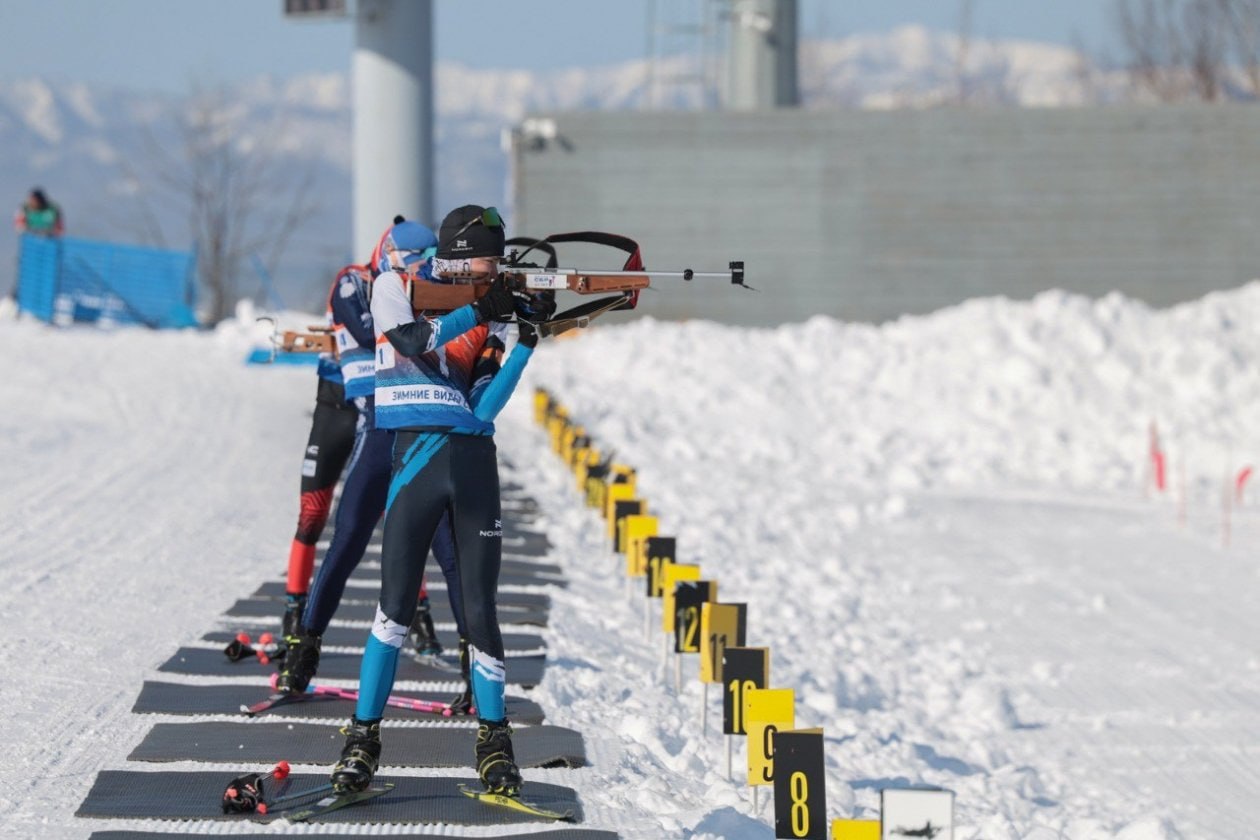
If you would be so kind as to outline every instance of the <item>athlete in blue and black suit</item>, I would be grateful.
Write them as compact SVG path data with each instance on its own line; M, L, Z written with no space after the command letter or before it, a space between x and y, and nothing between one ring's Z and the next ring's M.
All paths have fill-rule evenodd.
M380 720L394 680L397 658L416 609L418 587L429 548L444 513L450 517L472 668L472 689L479 718L476 753L479 776L488 790L514 795L522 783L514 757L504 703L505 670L503 645L495 607L502 546L501 512L493 420L511 396L538 338L530 325L520 323L516 349L503 361L508 323L514 309L513 295L498 278L484 297L442 316L429 317L412 309L409 284L424 280L390 271L375 280L371 309L376 331L376 424L395 431L392 473L385 516L380 603L361 666L359 698L332 781L340 790L361 790L369 785L381 757ZM449 213L442 223L433 276L496 276L506 237L497 211L469 204Z

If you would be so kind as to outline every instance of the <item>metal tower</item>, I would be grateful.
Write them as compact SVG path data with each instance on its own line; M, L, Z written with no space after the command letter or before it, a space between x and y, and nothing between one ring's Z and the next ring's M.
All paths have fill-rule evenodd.
M355 42L352 64L353 127L353 256L365 259L394 215L399 213L426 224L435 225L433 193L433 33L432 0L359 0L354 4ZM292 17L321 16L346 17L346 0L285 0L285 14Z

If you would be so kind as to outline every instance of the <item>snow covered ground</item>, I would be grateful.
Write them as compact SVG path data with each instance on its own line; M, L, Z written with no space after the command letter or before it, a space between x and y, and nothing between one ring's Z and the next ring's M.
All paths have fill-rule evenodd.
M1221 479L1260 454L1260 284L1160 312L1115 296L1096 301L1050 292L1029 303L990 299L877 327L818 319L769 331L643 321L544 346L522 386L548 386L602 444L639 469L639 487L687 559L719 581L722 599L749 602L749 643L772 648L772 684L797 689L797 725L826 728L830 816L875 816L880 786L930 782L957 791L957 838L1233 838L1253 835L1260 818L1260 612L1260 517L1247 507L1235 514L1231 548L1221 549L1218 524ZM129 714L142 680L180 644L195 641L236 597L280 572L295 518L297 470L315 384L310 369L244 367L249 329L229 324L214 334L65 330L0 322L6 376L0 384L0 571L0 701L6 711L0 779L0 836L85 837L95 828L141 827L72 818L98 770L117 767L156 719ZM574 584L553 597L547 678L533 693L553 722L585 734L591 767L525 773L579 790L590 826L616 829L626 838L770 838L770 808L754 815L747 789L726 781L715 691L708 738L699 733L701 691L690 662L681 696L661 663L659 636L644 640L641 598L628 598L600 529L532 419L524 390L500 421L499 449L544 508L549 535ZM1149 421L1156 420L1187 500L1187 526L1179 527L1175 500L1142 498L1142 461Z

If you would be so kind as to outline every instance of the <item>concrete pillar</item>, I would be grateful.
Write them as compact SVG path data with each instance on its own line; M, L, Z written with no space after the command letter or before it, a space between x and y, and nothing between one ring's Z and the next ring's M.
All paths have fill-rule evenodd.
M366 261L379 237L396 213L435 227L433 192L433 33L431 0L360 0L356 5L354 56L352 62L353 106L353 259Z
M799 104L797 77L797 0L734 0L731 4L726 106L730 110L755 110L779 107L793 107Z

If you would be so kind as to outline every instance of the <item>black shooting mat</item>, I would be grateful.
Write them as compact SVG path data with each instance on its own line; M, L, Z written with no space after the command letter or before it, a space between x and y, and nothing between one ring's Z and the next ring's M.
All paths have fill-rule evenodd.
M505 533L501 540L502 552L528 556L545 556L551 547L551 543L545 534L540 534L532 532L520 532L519 534L510 536Z
M505 508L501 521L502 538L506 540L526 541L531 545L551 545L545 532L531 528L533 515L518 516L516 511ZM375 552L379 553L383 532L383 520L372 533L370 544ZM325 537L316 541L316 549L322 554L331 546L331 538ZM329 520L331 525L336 520Z
M514 571L507 568L508 561L504 559L504 567L499 569L499 586L530 587L555 587L559 589L568 589L568 581L556 573L550 574L539 572L537 568ZM381 563L360 563L351 573L348 581L349 587L381 587ZM436 563L427 566L428 588L428 600L446 598L446 581ZM284 586L284 581L276 581L277 586ZM272 593L268 592L268 597L277 597ZM286 597L288 593L282 593L280 597Z
M375 604L379 601L380 581L380 569L357 570L349 576L340 603L369 602ZM519 586L567 588L567 582L529 575L501 574L498 581L499 586ZM500 591L496 594L499 600L531 606L546 606L539 600L548 598L547 593L537 592ZM281 601L287 599L286 582L281 580L263 582L249 597L266 598ZM445 601L449 604L448 590L443 579L439 576L428 588L429 603Z
M79 817L184 820L208 820L263 823L283 818L283 809L264 816L223 814L220 805L225 787L233 775L228 770L160 773L107 770L101 772L75 815ZM481 784L474 778L393 776L386 774L375 778L374 783L392 782L397 786L388 794L335 811L320 819L319 823L362 824L438 824L486 826L553 822L516 811L479 802L459 793L459 783L478 790ZM570 788L526 780L522 797L539 806L553 810L574 812L574 822L583 818L576 792ZM327 782L327 774L294 774L289 777L294 790ZM287 791L277 787L280 796Z
M501 574L508 573L524 575L545 576L549 582L551 578L563 580L564 573L559 565L515 557L504 556L501 562ZM380 567L378 553L367 556L360 562L351 576L354 577L364 572L371 572L373 577L379 579ZM443 580L435 559L426 565L426 575L435 583L440 584ZM282 568L278 573L279 578L285 577L285 572Z
M265 667L245 661L233 663L220 650L182 647L158 668L161 672L223 677L239 677L251 673L269 676L278 663ZM318 675L326 679L358 680L362 654L331 652L321 653ZM396 680L423 682L451 682L460 680L459 673L423 664L405 655L399 655ZM545 656L510 657L506 659L506 680L508 684L532 687L541 681L545 665Z
M336 724L277 722L214 721L186 723L157 723L130 755L127 760L151 762L190 761L233 764L274 762L280 758L295 764L334 764L346 739ZM381 767L455 768L473 765L476 731L470 727L392 727L386 724L382 729ZM587 764L582 738L576 731L556 726L517 727L511 737L515 758L521 768L578 767Z
M329 626L321 637L323 648L340 647L363 650L370 630L364 627ZM546 644L542 636L536 634L505 632L502 636L505 651L535 651L545 648ZM437 630L437 637L448 655L447 660L458 667L458 633L452 630ZM228 630L208 632L201 637L203 641L226 645L236 637L236 633ZM251 662L252 658L241 661L247 663Z
M549 609L543 607L518 605L500 600L497 605L497 613L500 624L526 624L538 626L547 626ZM247 598L236 601L226 612L227 617L264 618L274 617L278 620L283 610L279 606L281 602L274 599ZM375 620L376 603L348 603L342 602L333 617L340 621L360 622L369 625ZM448 602L441 598L430 600L431 614L435 622L454 624L454 617ZM512 598L514 593L499 593L500 598ZM516 593L537 598L546 596L536 596L532 593Z
M501 539L502 554L520 555L532 557L545 556L552 546L548 537L542 532L512 528L511 525L504 527ZM380 555L380 536L375 536L368 547L371 555ZM322 552L327 550L330 541L319 541L316 549ZM504 515L505 519L511 519L512 513L505 509Z
M274 840L276 833L260 834L239 834L161 833L130 831L102 831L91 834L89 840L186 840L191 837L229 837L233 840ZM605 831L575 828L552 831L532 832L525 834L496 834L489 840L619 840L619 835ZM449 834L436 835L425 833L409 832L405 834L391 834L386 836L394 838L426 838L449 837ZM361 840L362 834L349 835L319 833L320 840Z
M539 506L536 500L526 492L523 486L500 483L500 501L505 511L509 508L533 513L539 511Z
M240 706L254 704L266 698L271 691L267 686L233 684L198 685L150 681L146 681L132 709L133 713L196 715L241 715ZM311 695L303 701L274 707L261 714L259 718L284 718L327 719L343 722L355 711L355 702L332 697ZM506 698L506 717L515 724L541 724L545 714L537 702L509 694ZM413 720L475 725L476 718L464 716L443 717L442 715L387 706L385 712L386 719L405 721ZM450 702L456 692L427 692L405 691L398 694L427 701Z
M549 609L551 600L550 594L540 592L499 591L496 595L496 602L500 610L525 609ZM366 604L372 607L372 618L375 618L375 607L379 600L379 586L374 585L347 585L340 602L337 618L350 618L339 614L341 605ZM286 597L283 582L275 581L262 584L250 597L258 600L271 601L275 610L277 604L282 605L279 611L283 612L283 603ZM430 607L436 621L436 611L439 606L444 606L449 610L449 598L444 587L430 592L429 599Z

